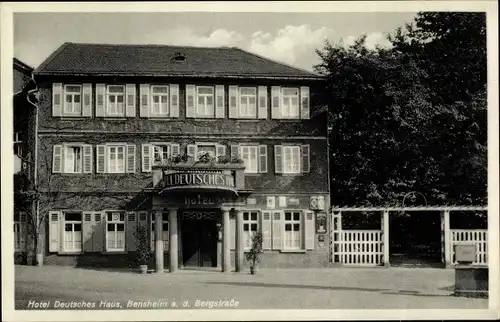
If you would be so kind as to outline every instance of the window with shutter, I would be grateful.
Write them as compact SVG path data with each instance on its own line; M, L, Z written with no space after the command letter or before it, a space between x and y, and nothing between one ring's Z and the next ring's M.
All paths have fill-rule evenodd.
M169 117L175 118L179 117L179 85L177 84L170 84L170 113Z
M126 117L135 117L136 115L136 85L134 84L126 84Z
M302 226L301 211L284 211L284 240L283 249L302 249Z
M106 251L112 252L115 251L125 251L125 242L126 238L125 229L125 213L118 211L111 211L105 213L106 223Z
M259 86L258 89L258 106L259 104L258 111L258 118L261 119L266 119L268 114L268 98L267 87L265 86Z
M71 143L65 143L61 145L54 145L53 158L53 173L92 173L92 146L90 145L78 143L77 144Z
M216 95L216 106L215 117L218 118L225 118L225 104L224 95L225 97L224 89L224 85L216 85L215 89Z
M229 100L229 118L237 118L239 117L238 98L238 86L229 86L229 94L228 92Z
M309 87L301 87L300 89L301 103L301 118L304 119L309 119L310 117L310 98Z
M257 87L239 87L239 109L238 114L239 118L257 118Z
M96 84L96 117L103 117L106 115L105 110L105 99L106 85L104 84Z
M169 87L166 85L152 85L150 90L151 94L151 104L150 117L170 117L169 108Z
M106 145L97 145L96 148L96 152L97 158L96 156L97 162L97 167L96 172L99 173L105 173L106 171Z
M82 228L83 223L82 220L82 212L64 212L62 217L63 221L61 226L65 228L62 235L63 239L62 244L62 251L71 253L72 252L80 252L83 250L82 245L83 245L82 240L83 229Z
M53 83L53 116L74 117L88 117L92 116L92 84L71 84Z
M194 118L195 116L195 101L196 91L195 93L196 88L195 85L186 85L186 117L189 118Z
M63 90L62 83L53 83L52 86L52 115L55 117L59 117L63 115L62 106L62 100Z
M134 144L128 144L127 147L127 167L126 172L129 173L134 173L136 168L136 149Z

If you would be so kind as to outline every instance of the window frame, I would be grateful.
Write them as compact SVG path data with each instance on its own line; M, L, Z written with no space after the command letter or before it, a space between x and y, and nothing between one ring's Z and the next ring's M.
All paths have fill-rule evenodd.
M286 144L282 144L284 145L281 145L282 153L282 174L292 175L301 174L302 172L302 149L301 145ZM293 165L289 165L286 161L285 154L287 153L284 151L292 149L294 149L292 151L296 149L298 150L298 156L297 154L298 161L296 165L297 169L297 171L290 171L290 167ZM292 161L293 159L293 152L292 154Z
M281 118L286 119L300 119L301 115L300 94L300 87L292 87L282 86L280 89L280 104L279 106ZM292 98L296 98L297 104L296 110L297 108L297 114L292 115L291 112L292 102ZM292 89L293 89L297 91L297 95L285 95L285 91ZM289 98L290 104L287 108L289 109L285 110L285 98Z
M62 173L71 174L82 174L83 172L83 144L63 144L63 164L64 172ZM66 160L68 148L69 149L73 149L77 148L80 149L80 158L78 163L80 171L75 171L75 158L76 154L72 154L74 155L73 162L73 171L68 172L67 169L67 158Z
M249 86L239 86L238 89L238 114L239 118L248 119L257 119L258 117L258 89L257 87ZM246 112L248 112L249 108L249 102L251 97L255 98L254 99L254 103L253 106L254 110L254 114L246 113L242 113L242 106L243 106L242 102L242 98L246 98L247 102L246 103ZM253 95L247 94L242 94L243 89L250 89L254 90L254 94Z
M259 166L260 164L259 145L257 144L243 144L245 143L238 145L238 153L242 160L245 161L245 159L243 156L243 148L249 148L255 149L256 154L255 163L255 171L247 171L248 168L244 162L245 168L244 173L247 174L259 174L260 172ZM251 154L249 150L249 152L249 157Z
M105 115L108 117L125 117L126 115L126 86L121 84L106 84L105 99L106 104L105 109ZM118 112L118 97L121 96L122 98L122 105L123 113L111 113L110 110L110 97L114 97L115 99L115 108ZM119 93L110 93L110 87L121 87L123 92Z
M126 224L127 220L126 216L126 212L121 210L104 210L105 218L105 222L106 226L105 231L105 248L106 252L126 252L126 243L127 235L126 237L127 228ZM118 233L123 233L123 248L117 248L118 240ZM113 247L109 247L109 238L108 233L113 232L115 236L114 243ZM114 213L119 213L119 220L112 220L114 219L108 220L110 213L112 218ZM110 224L115 226L113 231L109 231L108 228ZM118 230L118 224L123 224L123 231ZM123 220L120 219L123 214Z
M63 211L62 213L61 224L63 232L62 237L61 253L79 253L83 252L83 211ZM66 236L68 231L66 231L66 225L71 225L72 229L71 230L72 241L71 239L72 247L67 249L67 243ZM65 216L69 214L80 214L80 220L67 220ZM80 240L79 241L80 248L75 248L75 236L79 236ZM76 224L80 224L80 229L79 234L75 229Z
M215 91L215 86L209 85L198 85L200 86L196 86L195 91L196 96L195 107L195 112L194 114L196 118L215 118L216 116L216 105L215 98L216 98ZM200 96L205 98L204 101L205 105L204 106L205 113L207 109L206 101L207 103L207 98L211 96L212 100L212 106L211 104L212 110L210 116L206 113L203 114L199 113L200 104L199 103ZM211 89L213 93L209 94L201 94L199 93L200 89Z
M23 212L15 212L14 215L13 225L14 243L14 252L22 252L26 251L26 243L27 237L26 233L27 223L27 214ZM22 216L24 216L25 220L22 220Z
M63 87L63 99L62 116L82 116L83 110L83 85L81 84L73 84L69 83L71 84L64 84ZM73 111L74 104L74 100L75 96L79 96L80 102L79 101L80 108L79 112L68 112L67 109L67 95L71 95L72 99L71 105ZM80 90L79 93L75 92L68 92L67 89L68 86L79 87Z
M284 209L282 212L283 220L282 249L286 251L289 250L305 250L304 243L304 231L305 227L303 221L303 216L305 212L301 210L295 209ZM295 230L293 229L295 224L299 224L298 236L299 238L298 247L294 247L293 245L295 238ZM287 245L288 240L286 237L287 230L286 229L287 224L293 225L291 227L292 237L290 241L292 245ZM291 212L291 220L286 220L286 214ZM298 212L299 216L298 220L295 220L293 214Z
M251 249L252 245L252 237L256 232L260 232L261 230L261 226L260 221L261 217L261 211L255 209L253 210L246 209L242 211L243 223L243 236L244 250L248 250ZM250 225L257 224L257 229L253 232ZM251 215L252 213L256 213L256 218L255 220L251 219ZM249 230L247 232L245 229L245 225L248 225ZM248 213L248 218L246 221L245 218L245 213Z
M209 146L214 147L215 151L214 150L215 155L212 157L217 158L217 146L220 144L213 142L196 142L194 143L196 146L196 153L197 153L196 157L196 161L198 161L200 156L201 152L199 148L201 146Z
M152 117L170 117L170 85L162 85L156 84L150 86L150 101L151 99L150 108L150 112L149 116ZM154 98L156 97L160 97L160 101L161 101L161 97L166 97L166 111L165 113L161 113L161 104L159 107L159 112L155 114L154 107ZM168 92L164 93L154 93L154 88L166 88Z
M151 152L150 152L152 155L151 159L152 161L152 165L156 165L161 164L171 158L172 152L171 144L169 143L164 143L154 142L149 144L151 144ZM161 151L160 156L162 157L160 161L157 161L156 156L157 152L156 151L157 147L162 149L167 148L167 157L165 160L163 157L164 151Z
M119 143L107 143L106 146L105 156L106 158L106 172L104 173L117 174L126 173L127 161L127 144ZM117 171L118 167L118 163L115 171L111 171L110 164L111 166L111 154L110 149L113 148L122 148L123 150L123 171ZM116 160L118 160L118 149L116 152Z

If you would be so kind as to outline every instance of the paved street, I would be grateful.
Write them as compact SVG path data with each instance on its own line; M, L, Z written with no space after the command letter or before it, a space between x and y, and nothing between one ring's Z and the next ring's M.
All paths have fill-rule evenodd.
M263 269L253 276L246 273L234 273L224 274L217 271L206 271L184 270L174 274L155 274L141 275L131 271L105 271L77 268L50 266L40 268L24 266L16 266L15 275L15 297L17 309L27 308L29 300L40 301L51 301L51 305L57 301L93 301L100 305L111 305L109 301L120 301L121 308L125 308L129 300L143 301L148 300L172 304L176 302L177 307L182 308L181 303L187 303L189 309L211 304L203 301L238 301L237 308L310 309L443 309L449 308L486 309L489 302L485 299L458 298L451 295L453 291L454 270L429 268L339 268L317 269Z

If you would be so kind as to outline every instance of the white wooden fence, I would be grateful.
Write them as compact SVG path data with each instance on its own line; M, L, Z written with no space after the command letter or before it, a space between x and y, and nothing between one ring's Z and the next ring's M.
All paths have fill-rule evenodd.
M466 244L472 244L476 245L476 259L472 264L487 265L487 243L488 235L487 230L483 229L466 230L456 229L450 229L451 239L451 245L452 263L457 264L455 256L455 245Z
M383 249L382 246L382 231L378 230L344 230L339 233L340 240L336 241L338 244L338 252L340 263L346 265L369 266L376 266L382 264Z

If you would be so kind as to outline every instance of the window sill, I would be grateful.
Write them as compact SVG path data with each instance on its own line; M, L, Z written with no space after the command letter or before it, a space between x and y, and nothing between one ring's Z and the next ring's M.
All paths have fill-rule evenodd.
M259 176L263 173L244 173L245 176L249 176L251 177L258 176Z
M250 123L254 122L258 122L266 119L249 118L237 118L233 120L244 122L250 122Z
M197 121L211 121L224 120L224 118L207 117L195 117L189 118L187 117L185 118L190 120Z
M128 254L128 251L120 250L122 251L103 251L102 254L105 255L121 255Z
M277 175L286 176L302 176L305 174L303 173L280 173Z
M280 250L280 253L299 253L301 254L306 253L306 250L298 249L284 249Z
M92 116L84 117L80 115L78 116L74 116L66 115L67 116L56 117L58 118L62 121L67 121L84 120L89 118Z
M77 252L71 252L61 251L63 252L58 252L58 255L60 255L73 256L78 255L83 255L84 253L83 251Z
M180 118L178 117L162 116L151 116L148 118L146 119L155 120L163 121L168 120L176 120Z
M103 119L109 121L126 121L127 119L127 118L123 116L124 117L115 116L117 117L109 117L103 116L105 117L100 117Z
M273 120L283 122L296 122L301 121L304 119L296 118L292 118L288 119L271 119Z

